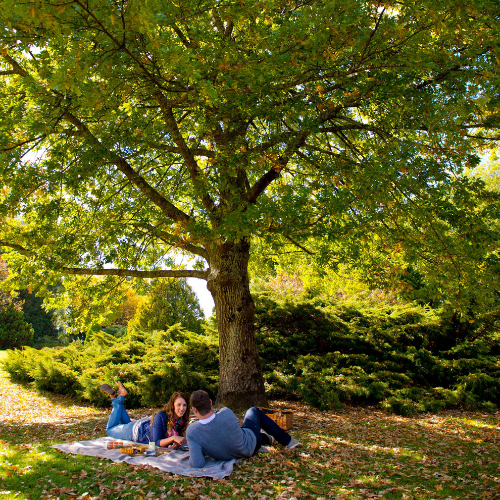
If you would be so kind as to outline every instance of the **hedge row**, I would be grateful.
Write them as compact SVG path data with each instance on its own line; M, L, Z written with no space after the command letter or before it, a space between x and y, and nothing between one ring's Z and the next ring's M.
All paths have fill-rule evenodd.
M346 401L378 405L387 410L401 414L430 411L461 405L492 409L500 404L500 352L498 340L459 340L451 325L452 320L444 318L434 310L411 304L373 304L353 303L331 304L316 300L299 303L280 303L261 297L258 303L258 322L257 333L268 392L276 397L287 397L296 394L312 405L324 409L334 408Z
M442 317L434 310L410 304L327 303L317 300L281 304L263 296L256 299L257 336L268 396L303 398L306 402L323 409L332 409L347 401L378 405L389 411L402 414L437 410L458 405L491 409L500 404L500 352L498 339L470 340L455 336L451 320ZM109 400L97 389L100 383L124 380L132 387L131 405L155 405L165 401L173 390L180 389L187 391L203 388L215 397L218 378L218 340L208 327L205 334L191 333L175 325L166 332L128 333L119 339L102 331L83 342L75 342L64 348L35 350L11 351L4 365L13 379L32 382L41 390L72 394L99 405L109 404Z
M114 384L118 380L124 381L131 390L128 407L159 405L167 401L174 390L192 391L201 388L215 396L217 390L218 368L218 347L216 338L186 331L176 324L165 332L133 332L120 339L104 332L95 333L84 342L76 341L65 347L36 349L28 347L21 351L10 351L4 362L5 368L14 381L33 382L38 390L72 395L100 406L109 405L109 398L97 388L104 383Z

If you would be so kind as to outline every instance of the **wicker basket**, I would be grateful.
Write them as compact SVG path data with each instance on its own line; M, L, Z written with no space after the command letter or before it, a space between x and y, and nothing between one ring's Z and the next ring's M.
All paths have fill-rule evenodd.
M260 407L261 410L270 418L276 422L278 426L279 426L286 431L292 428L293 425L292 420L293 411L289 410L277 410L269 408Z

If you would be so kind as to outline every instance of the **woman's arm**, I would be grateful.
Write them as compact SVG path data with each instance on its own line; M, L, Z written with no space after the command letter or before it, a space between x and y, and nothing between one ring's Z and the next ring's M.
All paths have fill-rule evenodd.
M167 415L163 412L158 412L154 418L153 424L150 428L150 433L151 441L155 442L156 446L165 447L176 443L178 446L186 444L186 440L184 437L175 435L166 438L167 426Z
M187 441L185 437L175 435L172 436L161 440L159 446L162 447L166 447L173 444L178 446L185 445Z
M152 424L149 431L150 437L150 441L154 441L156 446L166 446L161 443L166 441L167 423L167 418L165 412L158 412L155 416Z

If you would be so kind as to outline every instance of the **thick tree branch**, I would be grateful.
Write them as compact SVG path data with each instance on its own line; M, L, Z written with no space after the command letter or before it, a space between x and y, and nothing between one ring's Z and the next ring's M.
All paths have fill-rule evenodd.
M172 28L179 38L183 45L187 48L191 48L191 44L190 42L178 27L174 24L172 24Z
M183 158L190 175L194 187L201 199L205 208L210 212L214 210L215 205L209 194L205 190L201 178L203 174L200 170L192 152L189 148L179 130L177 122L173 113L172 105L159 90L154 95L160 105L163 115L171 136L178 148Z
M289 241L295 246L299 248L305 252L310 255L315 255L315 252L309 250L294 240L289 236L285 234L282 234L283 237Z
M64 135L68 137L83 137L85 136L84 132L83 132L79 130L69 129L65 129L57 133Z
M64 274L75 275L113 276L120 276L144 278L161 278L165 277L182 278L195 278L207 280L210 270L210 269L202 270L165 270L145 271L122 269L102 269L72 268L64 267L59 270Z
M171 234L157 228L150 224L140 223L136 223L131 225L138 228L147 230L151 234L161 239L167 243L179 248L184 249L194 254L202 257L208 261L208 254L205 249L192 244L181 240L177 237Z
M247 201L250 203L255 203L260 194L277 178L278 178L281 172L289 162L290 158L298 149L304 145L308 134L307 132L299 132L286 149L285 154L277 159L269 171L264 174L251 188L247 195Z
M0 246L4 246L9 247L24 255L31 256L33 253L22 246L17 244L11 243L4 241L0 241Z
M134 170L126 160L120 157L115 153L107 151L111 160L115 165L127 178L134 185L151 201L161 209L166 216L176 221L188 221L190 217L167 200L142 177ZM85 124L66 110L61 116L76 127L83 133L84 137L91 139L95 145L102 147L97 138L95 138Z
M6 61L13 66L13 73L11 74L17 74L24 77L28 77L30 76L28 72L21 67L10 55L6 54L3 56Z

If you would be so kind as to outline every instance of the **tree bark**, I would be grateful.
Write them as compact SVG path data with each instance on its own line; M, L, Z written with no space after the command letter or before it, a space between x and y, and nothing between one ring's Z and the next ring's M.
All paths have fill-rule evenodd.
M216 403L237 410L244 409L256 405L266 405L266 399L262 371L255 336L254 318L255 308L249 287L248 267L250 244L246 241L236 243L228 243L213 247L210 251L210 273L206 282L215 302L219 336L219 351L220 371L219 388Z

